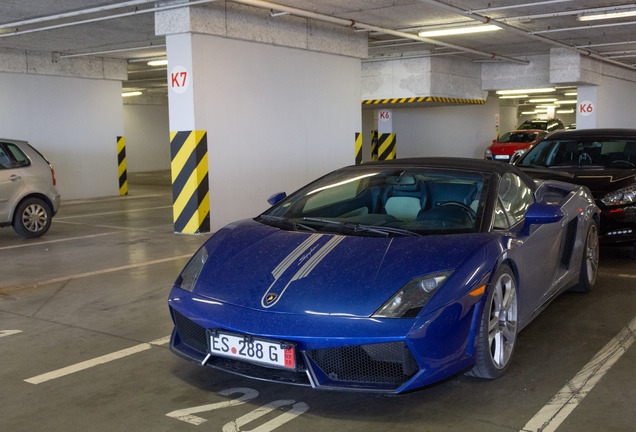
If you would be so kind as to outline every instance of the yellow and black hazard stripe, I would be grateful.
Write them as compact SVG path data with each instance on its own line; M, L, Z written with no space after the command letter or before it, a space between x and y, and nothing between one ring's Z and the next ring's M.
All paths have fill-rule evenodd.
M378 131L374 129L371 133L371 161L377 161L378 159Z
M208 159L207 136L206 131L180 131L171 133L171 166L173 197L173 219L175 232L192 234L210 231L209 179L208 174Z
M125 137L121 136L117 136L117 141L118 168L119 186L119 195L127 195L128 192L127 177L126 154L125 151Z
M362 134L358 132L356 133L355 134L355 164L359 166L362 162Z
M383 133L378 135L377 144L377 160L390 160L396 158L396 133Z
M374 105L397 104L412 104L419 103L436 102L460 104L485 104L485 100L459 98L451 98L431 96L427 96L423 97L398 98L363 100L362 105Z

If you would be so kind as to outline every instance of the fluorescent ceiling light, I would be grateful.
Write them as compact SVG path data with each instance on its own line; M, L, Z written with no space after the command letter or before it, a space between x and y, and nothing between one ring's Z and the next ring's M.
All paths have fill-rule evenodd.
M553 102L557 100L557 98L544 98L540 99L530 99L529 102L532 103L538 103Z
M545 93L554 92L556 88L536 88L534 89L520 89L502 90L496 91L496 94L501 95L523 94L530 93Z
M512 99L525 98L529 96L526 94L520 94L518 95L503 95L499 96L499 99Z
M574 113L574 110L572 109L568 109L570 110L557 110L556 113L563 114L570 113Z
M128 97L141 95L143 93L140 91L133 91L129 92L126 92L122 93L122 97Z
M565 96L577 96L577 92L567 92L569 93L564 93Z
M532 115L536 114L536 111L524 111L526 112L521 112L522 115Z
M576 18L580 21L587 21L608 19L612 19L623 18L627 17L636 16L636 8L631 10L619 11L611 12L607 12L591 14L582 14Z
M548 109L549 108L556 108L556 105L537 105L536 108Z
M555 100L554 103L557 104L575 104L578 102L575 100Z
M166 60L153 60L146 63L150 66L166 66L168 63L168 61Z
M482 32L487 32L501 30L501 27L493 25L479 25L477 26L452 28L420 32L419 35L421 37L428 37L443 36L464 34L468 34Z

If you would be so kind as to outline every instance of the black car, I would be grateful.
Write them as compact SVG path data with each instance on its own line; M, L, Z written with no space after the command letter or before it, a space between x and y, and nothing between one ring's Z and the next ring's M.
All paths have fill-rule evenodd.
M544 130L550 132L565 128L561 120L557 119L541 120L543 119L534 119L532 120L528 120L522 123L518 128L518 130L530 130L534 129L539 130Z
M600 228L601 245L634 245L632 256L636 259L636 129L588 129L586 130L567 130L554 132L527 152L516 162L517 166L535 179L555 179L587 186L592 193L601 211Z

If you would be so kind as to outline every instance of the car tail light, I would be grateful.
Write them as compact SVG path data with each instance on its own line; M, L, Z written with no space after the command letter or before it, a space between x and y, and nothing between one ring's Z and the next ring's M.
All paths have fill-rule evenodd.
M52 179L52 183L54 187L56 184L56 180L54 170L52 166L50 165L49 166L51 171Z

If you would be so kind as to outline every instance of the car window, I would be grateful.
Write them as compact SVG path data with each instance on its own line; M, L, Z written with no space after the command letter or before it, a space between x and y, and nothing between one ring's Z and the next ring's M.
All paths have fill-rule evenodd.
M519 176L511 173L506 173L502 178L500 183L498 195L498 202L497 204L507 217L509 225L512 226L523 220L526 212L529 206L534 203L534 196L532 190L523 182ZM498 228L497 223L502 224L500 219L498 223L498 215L496 212L495 217L495 227Z
M0 145L0 169L4 169L11 168L11 163L12 161L5 149L4 149L2 145Z
M18 148L18 146L12 143L6 143L5 145L17 163L19 167L24 167L30 165L30 161L26 155Z
M636 165L636 140L610 138L606 139L589 137L579 138L574 137L566 140L544 140L527 152L516 165L522 166L565 167L585 167L592 166L597 167L601 166L615 168L622 168L633 169Z

